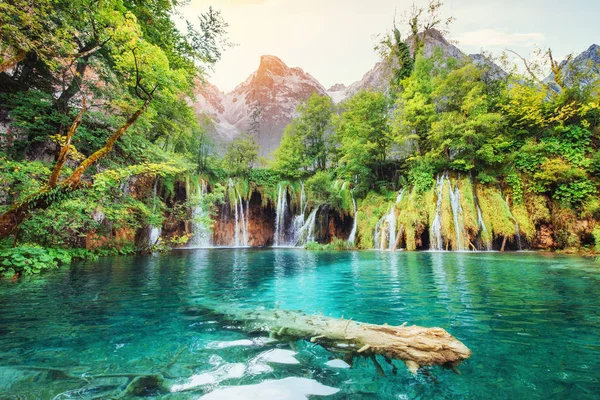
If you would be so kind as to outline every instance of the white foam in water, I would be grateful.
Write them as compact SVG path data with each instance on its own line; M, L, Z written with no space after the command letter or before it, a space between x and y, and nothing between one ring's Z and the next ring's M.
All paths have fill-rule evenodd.
M351 368L351 366L342 360L336 359L326 362L325 365L326 365L332 368L339 368L344 369Z
M246 339L231 341L219 341L211 342L207 344L206 348L215 349L220 349L232 347L242 347L263 346L266 344L278 341L270 338L257 338L252 340Z
M264 373L272 372L273 368L267 364L269 363L290 364L299 364L299 361L294 357L297 353L290 350L274 349L261 353L249 361L248 373L252 375L258 375Z
M225 380L236 378L240 378L244 375L246 368L244 364L240 363L233 364L226 364L216 369L216 370L192 376L186 383L173 385L171 388L171 392L178 392L205 385L212 384L216 384Z
M237 399L250 400L307 400L309 395L328 396L337 393L339 389L332 387L326 386L312 379L294 377L290 377L279 380L267 380L255 385L249 385L221 388L214 391L201 397L201 399L208 400L233 400Z
M290 364L299 364L299 361L294 357L297 353L293 351L289 350L279 349L273 349L262 353L257 356L256 359L269 363Z
M254 341L246 339L242 339L242 340L231 341L217 342L212 342L207 344L206 348L213 349L219 349L233 347L249 347L254 345Z

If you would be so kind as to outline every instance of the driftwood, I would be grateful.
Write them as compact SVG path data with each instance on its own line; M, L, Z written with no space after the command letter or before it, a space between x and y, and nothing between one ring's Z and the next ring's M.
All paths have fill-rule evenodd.
M280 339L304 339L322 346L331 351L354 356L359 355L372 358L376 355L382 355L389 363L391 359L402 360L413 374L422 366L440 365L454 370L463 361L471 356L471 351L461 342L441 328L426 328L418 326L409 326L405 323L399 326L379 325L358 322L351 320L339 319L317 315L310 315L300 312L281 310L248 310L240 309L234 310L230 309L221 309L221 313L228 316L232 319L243 323L243 329L248 332L267 331L274 337Z

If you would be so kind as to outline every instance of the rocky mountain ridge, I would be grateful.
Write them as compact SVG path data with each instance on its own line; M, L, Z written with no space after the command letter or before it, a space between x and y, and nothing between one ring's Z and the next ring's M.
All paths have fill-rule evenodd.
M278 146L284 129L295 116L297 105L310 97L314 93L321 95L327 95L325 88L313 77L299 68L290 68L278 58L274 56L266 55L261 57L259 68L232 91L228 93L223 93L215 86L206 82L199 85L196 90L193 105L198 115L209 116L213 121L213 134L219 139L227 141L232 139L243 132L249 132L255 136L261 148L261 155L267 156Z

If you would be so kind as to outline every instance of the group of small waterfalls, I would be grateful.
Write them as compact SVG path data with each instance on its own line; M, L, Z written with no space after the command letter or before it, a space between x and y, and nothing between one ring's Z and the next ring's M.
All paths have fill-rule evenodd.
M508 242L510 249L522 250L521 228L510 207L508 199L503 196L500 187L493 191L493 197L512 226L511 232L502 231L494 216L485 216L480 205L480 194L470 179L445 173L437 176L435 184L429 193L415 194L415 189L405 187L396 192L394 200L379 206L385 208L381 215L369 211L367 201L355 198L354 191L346 181L338 186L340 193L346 193L346 211L327 204L317 204L308 197L304 182L297 185L282 181L269 193L264 188L250 187L231 179L221 188L226 192L222 200L217 203L214 197L207 197L215 188L202 178L195 184L187 183L186 196L192 204L191 220L187 229L191 237L186 247L303 247L312 242L324 244L337 240L348 248L368 248L391 251L401 250L470 251L504 249ZM153 226L149 228L148 241L150 247L159 241L162 231L161 226ZM157 196L157 179L153 186L153 197ZM368 218L376 218L371 226ZM495 232L489 229L493 223ZM153 210L157 207L154 199Z

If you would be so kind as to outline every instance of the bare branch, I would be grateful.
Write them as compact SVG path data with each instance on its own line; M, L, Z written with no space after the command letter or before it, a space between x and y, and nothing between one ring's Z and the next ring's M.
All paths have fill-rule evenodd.
M509 49L505 50L511 53L512 53L520 59L523 63L526 69L529 74L535 81L544 86L546 87L549 86L545 83L539 78L537 76L533 71L530 66L527 60L518 53L516 51Z

